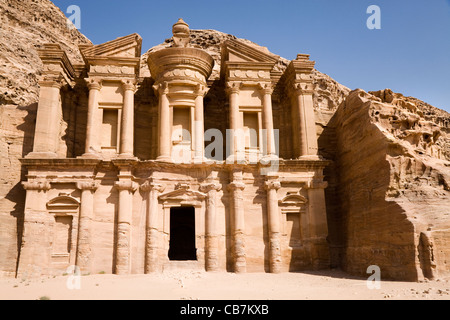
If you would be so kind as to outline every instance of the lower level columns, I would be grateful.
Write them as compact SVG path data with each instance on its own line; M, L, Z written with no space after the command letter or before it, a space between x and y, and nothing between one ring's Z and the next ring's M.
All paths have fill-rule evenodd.
M157 272L159 268L158 261L158 253L160 240L158 228L158 197L160 193L164 191L165 187L159 184L157 184L151 181L148 181L141 186L141 190L147 194L147 206L146 233L145 256L145 263L144 268L146 274Z
M243 183L242 170L232 172L232 181L229 186L232 194L231 195L232 200L231 200L233 216L233 247L234 269L235 273L246 273L246 262L245 239L245 226L244 203L243 191L245 188L245 184Z
M79 216L78 237L76 256L76 264L84 273L88 273L92 272L92 259L91 255L92 249L92 222L94 210L94 194L99 185L91 180L86 182L79 182L76 184L77 188L81 190L81 204Z
M281 252L281 239L280 216L278 202L277 192L281 187L280 181L274 180L269 180L266 182L267 198L267 210L268 218L269 240L269 267L271 273L280 273L282 265Z
M201 186L200 191L201 191L207 194L206 201L206 229L205 236L206 240L205 247L205 265L206 271L211 272L218 271L219 267L219 263L218 259L219 253L219 249L217 229L216 208L216 202L217 192L221 190L221 186L219 184L211 183L207 183Z
M117 236L116 258L115 273L119 275L129 274L130 272L131 232L132 208L133 210L132 202L133 194L137 188L136 184L130 180L123 180L115 183L115 187L119 190L119 202Z

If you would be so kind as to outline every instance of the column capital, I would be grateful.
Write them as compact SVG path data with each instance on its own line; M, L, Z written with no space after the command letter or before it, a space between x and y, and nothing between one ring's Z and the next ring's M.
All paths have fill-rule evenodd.
M272 83L259 83L258 85L259 89L263 94L268 95L272 95L274 90Z
M295 83L294 86L294 90L297 95L313 94L314 92L314 87L312 83Z
M84 190L96 191L97 190L99 186L99 182L97 181L80 181L76 183L77 190L78 189L83 191Z
M164 81L154 85L153 88L156 94L160 94L160 95L164 94L168 94L169 92L169 87L168 82Z
M96 78L87 78L85 79L88 89L91 90L101 90L102 86L102 79Z
M22 182L22 184L25 190L26 190L47 191L51 189L51 185L50 182L46 181L28 181L26 182Z
M166 187L162 185L154 182L150 180L149 180L145 182L140 186L140 189L144 192L156 191L160 193L164 192L165 188Z
M130 180L125 180L127 181L116 181L114 184L115 187L120 191L125 190L129 191L133 193L137 190L138 186L136 183Z
M280 181L276 180L269 180L265 182L265 186L266 190L279 190L281 188L281 184Z
M242 82L234 81L228 81L226 84L226 90L228 94L239 93L243 86L243 84Z
M243 191L245 188L245 184L242 182L235 181L235 182L230 183L228 186L229 189L232 190L239 190Z
M200 186L200 192L207 193L211 191L219 191L223 188L222 187L220 184L212 182L208 183L205 183Z
M195 88L195 95L203 97L208 93L210 89L206 86L202 84L197 84L197 86Z
M121 82L122 86L124 90L125 91L131 91L135 92L137 88L137 80L135 79L125 79L121 80Z

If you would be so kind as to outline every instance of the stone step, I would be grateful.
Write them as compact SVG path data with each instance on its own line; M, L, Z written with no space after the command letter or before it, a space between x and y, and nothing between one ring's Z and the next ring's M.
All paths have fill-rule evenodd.
M203 264L198 261L169 261L163 265L163 272L172 271L188 270L197 271L203 271L206 269L205 268L204 264Z

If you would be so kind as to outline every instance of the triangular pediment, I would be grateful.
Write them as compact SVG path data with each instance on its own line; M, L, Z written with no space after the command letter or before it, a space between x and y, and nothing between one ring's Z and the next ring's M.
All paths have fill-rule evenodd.
M139 58L141 55L142 39L139 35L135 33L127 36L118 38L114 40L98 45L88 46L81 46L80 49L84 57L100 57L123 58Z
M207 195L201 192L191 190L190 187L186 186L182 185L184 186L179 187L175 190L162 195L159 198L159 200L164 201L175 201L180 202L199 201L204 200L206 196Z
M269 52L251 45L250 45L238 40L227 40L224 44L222 48L222 54L225 62L230 62L265 63L269 63L276 64L280 57Z

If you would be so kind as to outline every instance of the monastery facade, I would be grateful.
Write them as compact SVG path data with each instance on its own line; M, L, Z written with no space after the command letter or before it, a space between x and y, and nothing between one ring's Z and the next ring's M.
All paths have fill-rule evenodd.
M174 268L229 272L269 272L273 273L330 268L330 259L324 190L327 186L322 172L329 162L319 157L313 103L313 71L315 63L301 53L282 74L274 69L279 57L237 40L228 40L222 45L220 76L214 80L209 79L215 66L214 59L204 50L190 46L190 29L181 19L173 27L173 46L149 53L148 62L151 77L140 78L142 40L136 33L104 44L79 47L84 59L84 64L73 64L59 45L49 44L39 51L44 70L40 84L40 93L33 149L21 162L27 178L23 183L26 193L23 239L18 265L18 274L37 268L47 275L77 265L83 274L114 273L119 275L158 272Z

